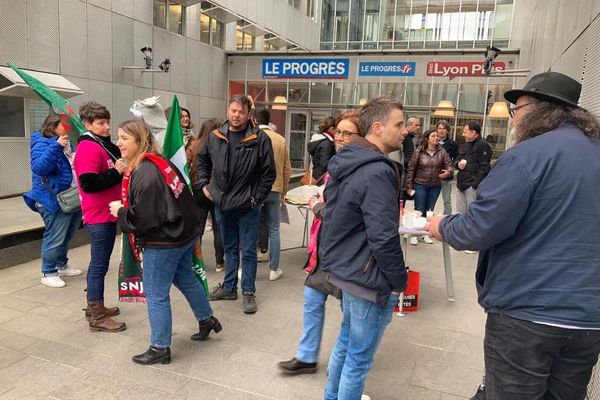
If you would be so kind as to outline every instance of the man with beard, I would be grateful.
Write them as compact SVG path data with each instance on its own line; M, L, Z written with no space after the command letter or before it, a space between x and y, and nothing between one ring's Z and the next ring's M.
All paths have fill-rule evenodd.
M559 399L584 400L591 373L600 352L600 209L600 192L597 188L600 176L600 120L578 105L582 84L567 76L553 71L533 76L522 90L509 90L504 97L515 105L510 111L517 144L502 155L491 172L479 185L476 199L464 214L430 218L428 229L431 234L458 249L480 250L476 276L479 304L487 311L484 345L486 371L485 382L487 397L499 400Z

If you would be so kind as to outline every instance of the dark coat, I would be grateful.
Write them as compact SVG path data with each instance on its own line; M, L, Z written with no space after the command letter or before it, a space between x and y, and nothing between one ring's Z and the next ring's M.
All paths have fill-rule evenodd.
M229 123L225 122L219 129L214 131L209 134L206 142L199 155L198 164L198 187L202 188L206 186L220 212L243 212L259 206L266 198L276 177L276 171L271 142L267 134L249 122L244 137L236 149L235 154L229 154L229 146L227 136ZM229 157L236 157L234 171L229 171Z
M453 163L454 163L455 160L459 153L459 150L458 143L448 137L446 139L442 141L440 139L440 143L442 146L446 151L450 157ZM453 180L454 178L454 174L452 174L448 177L443 180Z
M388 302L392 290L400 292L405 289L407 278L398 230L399 207L398 196L398 180L393 163L368 141L362 138L355 138L351 144L344 146L330 162L329 171L331 178L325 189L326 201L319 253L324 270L331 272L331 282L343 290L383 306Z
M413 154L413 156L409 162L408 170L406 180L406 189L413 189L413 183L428 186L441 186L442 180L437 176L444 170L450 171L451 176L453 171L452 162L447 152L439 145L432 157L423 147L419 146Z
M142 160L139 166L131 175L128 199L130 206L119 209L118 216L119 225L124 233L134 233L137 242L141 247L156 248L170 248L179 247L189 242L196 237L199 226L199 211L190 190L186 187L176 199L156 164L148 160ZM177 172L181 181L186 182L178 169L168 160L172 169Z
M467 163L466 167L458 172L457 177L457 188L463 192L469 188L477 189L482 180L487 176L490 170L491 166L492 149L486 141L480 137L472 141L464 144L458 156L455 160L455 166L457 167L459 161L465 159Z
M336 153L335 146L332 140L327 137L323 134L314 134L308 144L307 149L312 158L313 169L312 174L313 178L319 181L328 170L328 164L330 160Z
M600 198L598 186L600 179L600 140L587 137L576 126L564 126L519 143L500 156L494 167L478 188L477 198L469 207L466 213L448 216L441 222L440 231L445 241L457 250L480 250L476 276L479 303L486 311L504 314L522 320L600 330Z

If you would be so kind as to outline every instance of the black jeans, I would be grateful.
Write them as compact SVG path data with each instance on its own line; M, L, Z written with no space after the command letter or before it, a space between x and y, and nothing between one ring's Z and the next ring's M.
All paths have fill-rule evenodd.
M516 319L498 313L488 313L484 344L486 375L485 379L487 400L583 400L593 367L597 363L600 350L600 331L590 330L567 329Z
M210 213L211 218L212 222L213 239L215 254L215 260L217 264L224 264L224 251L221 233L215 215L215 210L214 205L209 207L202 205L200 207L200 235L203 236L205 228L208 215Z

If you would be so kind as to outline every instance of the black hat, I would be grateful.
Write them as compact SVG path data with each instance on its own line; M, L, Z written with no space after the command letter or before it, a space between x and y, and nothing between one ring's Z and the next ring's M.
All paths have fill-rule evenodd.
M581 92L582 86L579 82L568 76L557 72L546 72L534 76L529 80L523 89L516 89L507 91L504 95L505 99L511 103L516 103L517 99L522 96L530 96L553 102L557 102L573 106L578 106L579 97Z

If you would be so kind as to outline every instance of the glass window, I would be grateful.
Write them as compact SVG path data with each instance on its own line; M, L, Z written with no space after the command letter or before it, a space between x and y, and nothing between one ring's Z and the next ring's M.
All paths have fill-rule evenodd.
M323 103L330 104L331 102L332 91L333 83L331 82L310 82L310 103Z
M456 101L458 90L458 84L434 83L433 86L431 105L436 106L439 102L443 100L447 100L454 104L456 103Z
M237 94L244 94L246 93L245 88L245 82L239 81L230 81L229 84L230 93L230 97Z
M166 28L166 0L153 0L153 25L163 29Z
M27 100L28 104L29 114L29 132L33 132L40 129L45 119L50 113L50 108L45 102L38 98L31 98Z
M358 91L357 93L358 97L358 104L363 104L367 101L371 99L379 96L380 88L380 83L357 83Z
M398 99L402 102L404 102L404 87L405 85L401 83L382 83L381 94L382 95L390 96L394 97Z
M364 6L365 0L351 0L350 10L349 25L349 41L357 42L361 42L362 38L363 30L363 26Z
M290 82L289 86L288 103L308 103L309 97L309 82Z
M323 0L322 3L323 8L321 18L321 43L333 41L334 19L335 0Z
M0 122L0 137L25 137L24 110L24 99L17 97L6 97L0 96ZM41 123L37 126L33 127L35 131L41 128ZM46 112L44 116L48 115L48 107L46 106Z
M459 107L461 111L483 115L487 98L487 95L485 91L486 87L482 84L483 85L462 85L462 92L460 100L461 103Z
M285 82L280 82L268 81L268 91L267 93L269 102L274 102L276 97L278 96L282 96L287 99L287 83Z
M431 88L430 83L408 83L406 86L406 104L409 105L430 106L430 90Z
M224 24L211 17L210 40L210 44L216 47L221 48L223 47L223 34Z
M238 25L236 31L236 50L241 51L250 51L254 50L254 36L248 33L243 31L242 28L246 23L245 21L238 21Z
M509 39L513 6L512 1L506 1L504 2L498 1L493 19L493 36L494 40L505 40Z
M338 0L336 7L336 17L335 30L336 34L335 39L336 42L346 42L348 39L349 17L349 0Z
M356 88L355 84L347 82L335 82L333 88L333 104L344 104L353 105L358 103L355 96L356 91L355 88Z
M256 106L263 105L266 100L266 82L262 81L248 81L247 84L247 94L252 97L254 102Z
M170 31L179 34L183 34L183 6L172 1L169 2L168 26Z
M201 13L200 20L200 41L207 44L210 44L210 17L206 15L202 14Z

